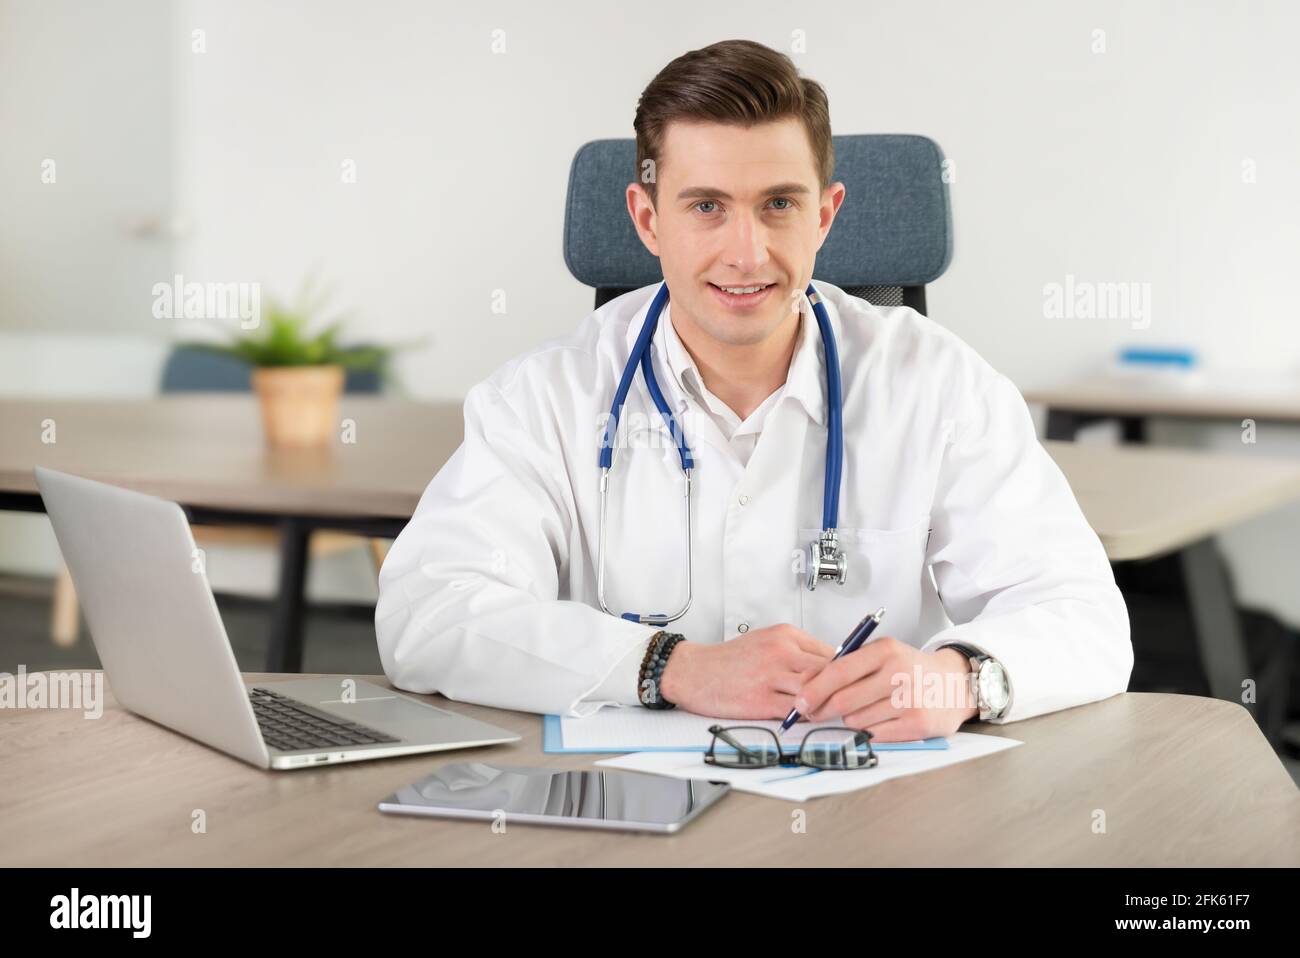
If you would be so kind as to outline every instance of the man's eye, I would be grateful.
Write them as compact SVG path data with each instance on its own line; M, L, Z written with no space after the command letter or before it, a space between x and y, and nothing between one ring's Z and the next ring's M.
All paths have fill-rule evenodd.
M717 205L716 201L699 201L695 206L696 210L704 214L710 214L717 211ZM770 202L776 204L783 204L775 207L776 211L788 211L794 209L794 205L791 199L784 197L775 197Z

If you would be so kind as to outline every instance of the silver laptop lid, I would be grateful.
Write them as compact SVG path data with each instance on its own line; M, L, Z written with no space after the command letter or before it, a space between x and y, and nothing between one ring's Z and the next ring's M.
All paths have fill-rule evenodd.
M271 764L232 651L184 512L176 503L37 466L35 470L37 484L89 624L93 642L118 702L129 710L262 768Z

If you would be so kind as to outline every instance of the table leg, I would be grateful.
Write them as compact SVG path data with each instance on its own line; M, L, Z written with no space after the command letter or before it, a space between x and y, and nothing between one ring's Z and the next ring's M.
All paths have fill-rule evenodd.
M1119 418L1122 441L1128 443L1145 444L1147 437L1146 418L1141 416L1123 416Z
M1254 715L1255 703L1242 703L1243 681L1259 677L1252 676L1239 613L1232 592L1228 574L1212 538L1205 538L1184 549L1180 554L1186 592L1202 665L1214 697L1243 704Z
M1119 423L1122 442L1144 444L1147 436L1146 418L1142 416L1112 416L1104 413L1080 412L1048 407L1045 428L1045 438L1051 440L1074 441L1081 428L1092 423L1113 418Z
M1045 430L1045 438L1049 440L1074 441L1079 428L1085 424L1079 415L1070 411L1049 407L1047 411Z
M303 626L305 603L305 587L311 526L294 517L283 517L278 524L281 537L279 583L273 614L266 668L268 672L300 672L302 668Z

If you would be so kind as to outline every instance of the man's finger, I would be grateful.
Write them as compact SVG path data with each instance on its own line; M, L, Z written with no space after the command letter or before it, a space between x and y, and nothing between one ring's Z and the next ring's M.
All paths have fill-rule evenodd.
M769 714L772 719L783 721L794 706L794 695L777 690L770 698L768 702Z
M881 668L864 678L845 686L831 694L822 705L814 709L812 717L815 721L827 721L835 717L845 716L883 701L889 706L893 691L892 677Z
M800 649L805 652L816 655L828 661L834 654L834 647L805 632L796 631L793 636Z
M875 743L912 741L920 738L910 717L905 717L877 723L866 728L872 735L872 742Z
M851 713L843 716L842 720L845 726L856 729L870 729L883 723L903 717L903 711L895 707L889 699L885 698L874 702L867 706Z
M799 710L816 713L829 697L841 688L878 670L885 659L885 647L871 643L829 664L820 673L804 687L800 695L803 700Z
M801 650L790 654L785 663L790 671L798 673L810 672L815 675L827 666L828 660Z

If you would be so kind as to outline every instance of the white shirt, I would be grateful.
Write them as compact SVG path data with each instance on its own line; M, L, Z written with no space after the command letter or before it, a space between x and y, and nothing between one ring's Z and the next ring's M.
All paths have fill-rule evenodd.
M668 628L698 642L722 642L748 630L789 621L834 646L867 611L887 607L880 631L927 651L957 641L999 658L1013 685L1007 722L1104 698L1126 689L1133 662L1127 613L1106 558L1059 469L1038 441L1017 389L951 333L907 307L879 308L826 283L816 282L839 343L845 446L838 530L848 561L848 581L806 590L804 554L821 526L826 433L825 358L809 303L801 297L802 335L785 384L764 414L761 432L746 462L711 415L702 415L680 376L670 373L668 325L662 320L651 347L662 390L680 417L697 463L693 473L695 583L692 609ZM506 364L465 398L465 442L429 485L381 570L375 629L386 675L399 688L504 708L582 716L609 705L637 706L637 670L653 628L602 613L595 598L600 444L612 396L658 284L621 296L588 316L572 338L543 345ZM607 597L615 612L676 610L684 596L683 480L675 446L638 373L625 408L609 489Z
M671 322L671 300L664 308L660 321L664 334L665 352L668 368L698 409L703 410L713 421L743 466L747 463L755 447L768 413L779 401L784 389L784 383L770 395L742 422L736 412L708 390L695 362L685 347ZM800 353L817 347L807 342L809 334L817 339L815 319L808 323L804 322L801 312L800 324L791 361L792 366Z

